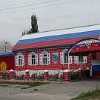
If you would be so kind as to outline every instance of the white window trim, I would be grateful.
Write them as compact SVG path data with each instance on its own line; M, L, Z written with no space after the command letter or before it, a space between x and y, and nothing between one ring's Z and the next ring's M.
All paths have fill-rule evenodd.
M15 56L15 66L18 66L18 56Z
M66 63L63 64L68 64L69 61L69 64L72 64L72 55L71 57L70 55L68 60L70 60ZM63 60L64 60L64 59L63 58Z
M50 63L50 53L46 52L48 51L43 51L40 55L40 65L49 65ZM43 55L46 54L47 54L47 64L43 64Z
M74 56L74 63L77 64L79 63L79 57L78 56Z
M83 63L86 64L88 59L87 60L87 56L83 56Z
M15 66L24 66L24 55L22 53L18 53L15 57ZM22 58L22 64L19 64L19 56L23 57Z
M64 65L65 64L68 64L69 61L69 64L72 64L72 56L69 56L68 62L66 63L64 61L64 53L68 51L69 50L65 49L61 52L60 53L60 63Z
M86 64L87 62L87 56L82 56L83 58L83 62L79 62L79 56L74 56L74 63L77 64Z
M37 54L33 52L31 52L28 56L28 65L33 66L39 65L38 64L38 54ZM32 64L32 55L35 55L35 64Z

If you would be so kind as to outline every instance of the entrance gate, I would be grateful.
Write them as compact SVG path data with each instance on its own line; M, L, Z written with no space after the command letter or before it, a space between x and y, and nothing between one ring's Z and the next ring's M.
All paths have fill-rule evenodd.
M84 39L80 41L79 41L73 45L71 49L70 49L68 53L71 53L69 52L77 54L78 53L87 52L93 55L91 56L90 61L91 59L91 68L92 76L100 76L100 40L99 39L91 38L87 38L89 39Z

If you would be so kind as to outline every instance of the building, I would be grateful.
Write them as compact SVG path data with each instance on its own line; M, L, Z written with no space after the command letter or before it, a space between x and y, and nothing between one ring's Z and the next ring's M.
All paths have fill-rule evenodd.
M97 26L92 26L77 28L62 30L53 31L40 33L25 35L21 37L21 38L13 48L12 50L14 54L15 58L15 70L16 70L18 74L25 74L25 70L29 70L31 75L35 73L40 74L46 72L44 71L48 71L49 74L61 73L65 70L72 70L85 69L89 68L91 71L91 75L96 76L100 76L100 40L99 42L100 34L100 25L95 25Z
M8 71L12 70L10 69L15 70L15 62L13 52L3 52L1 53L0 54L0 72L3 71L3 72Z

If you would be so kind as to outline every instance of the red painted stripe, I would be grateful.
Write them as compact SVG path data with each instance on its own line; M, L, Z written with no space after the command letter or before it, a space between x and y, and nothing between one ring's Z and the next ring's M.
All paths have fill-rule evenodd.
M62 45L69 44L73 44L83 39L88 38L98 38L98 36L91 36L91 37L77 38L64 40L57 40L53 41L41 42L29 44L25 44L15 45L12 50L19 50L24 49L35 48L39 48L43 47L41 48L46 47L53 46Z

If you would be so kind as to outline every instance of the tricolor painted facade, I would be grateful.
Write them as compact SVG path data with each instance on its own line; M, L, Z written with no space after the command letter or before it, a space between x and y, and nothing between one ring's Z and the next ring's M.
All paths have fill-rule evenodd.
M78 70L79 68L84 69L88 68L91 69L91 74L95 76L100 76L100 40L99 42L100 34L100 26L98 25L96 26L92 26L81 28L76 28L64 30L53 31L40 33L25 35L21 37L21 38L16 44L13 48L12 50L14 54L15 60L15 69L18 74L25 74L25 70L29 70L31 75L35 73L39 73L37 74L43 73L48 70L49 74L61 73L65 70Z

